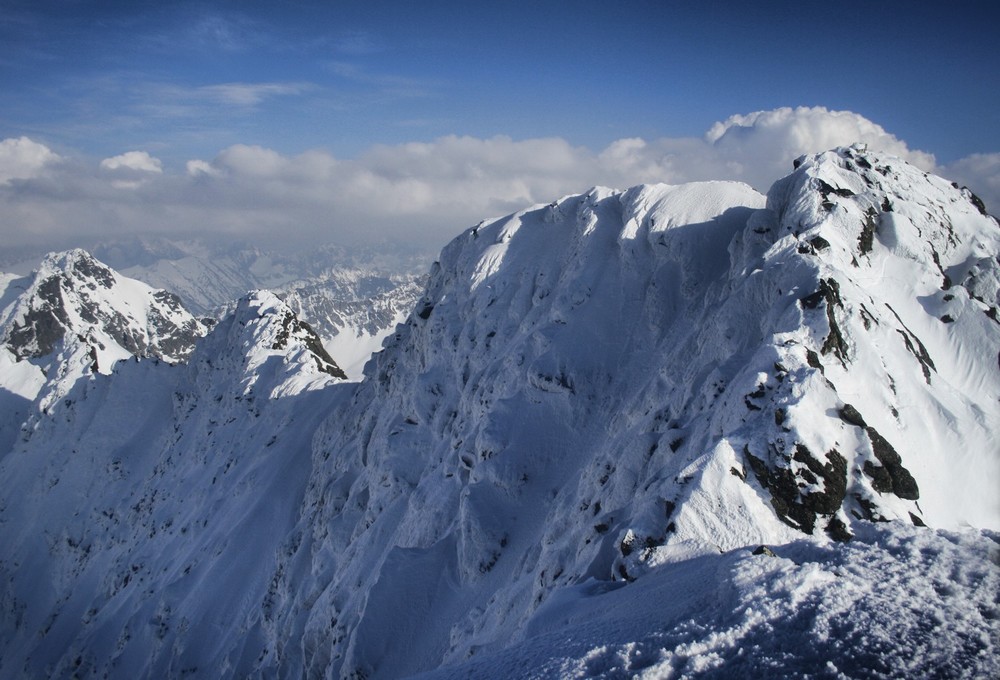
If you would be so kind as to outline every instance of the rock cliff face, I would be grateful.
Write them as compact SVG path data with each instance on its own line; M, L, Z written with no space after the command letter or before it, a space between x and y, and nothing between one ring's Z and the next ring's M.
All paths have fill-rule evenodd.
M138 281L122 276L81 249L47 255L35 272L25 278L0 274L0 398L5 402L6 417L0 421L0 447L4 451L35 412L44 414L52 404L62 399L78 379L98 373L111 374L115 362L135 357L181 363L190 356L198 339L204 335L210 325L194 318L171 292L154 289Z
M98 370L103 362L106 368L123 353L133 356L162 359L172 363L183 362L193 350L195 341L205 333L205 327L184 309L176 295L163 290L155 290L137 281L122 277L81 249L48 255L34 274L8 286L13 290L24 290L3 312L3 343L17 359L38 359L52 354L67 337L78 336L93 347ZM109 361L100 362L101 355L106 355Z
M1000 230L971 194L903 163L856 147L806 157L764 197L742 184L718 183L591 190L471 228L445 248L414 311L368 365L361 384L338 384L311 337L278 299L260 293L246 299L202 341L186 367L127 362L112 376L83 382L1 460L0 542L11 547L0 559L0 674L49 674L394 677L438 669L443 676L524 671L578 675L718 669L728 659L745 671L829 672L808 650L843 633L859 642L853 649L827 650L848 674L890 657L914 674L959 657L987 675L996 669L997 607L970 605L999 583L992 539L936 532L968 524L998 530L1000 350ZM876 593L879 575L908 592L937 593L925 602L846 602L859 583ZM896 637L922 649L920 659L874 643L891 624ZM951 612L933 633L922 621L922 605ZM933 584L946 572L959 574L945 592ZM145 423L141 440L119 420ZM809 602L830 602L822 622ZM795 640L793 650L767 640Z

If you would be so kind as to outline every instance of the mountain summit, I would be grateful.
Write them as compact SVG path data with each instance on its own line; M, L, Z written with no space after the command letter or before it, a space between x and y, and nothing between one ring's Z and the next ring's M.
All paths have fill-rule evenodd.
M63 397L82 376L111 373L116 362L133 357L181 363L190 356L197 340L207 332L208 324L191 316L175 295L121 275L85 251L79 249L47 255L32 274L23 278L0 273L0 452L6 448L32 410L42 413Z
M174 363L185 360L193 349L195 340L204 334L204 328L183 308L177 296L163 290L155 290L137 281L123 277L81 249L47 255L33 276L12 289L24 288L14 304L4 310L3 339L8 349L19 359L44 357L56 350L58 344L69 336L80 336L92 348L98 369L126 356L155 357Z
M187 368L141 362L79 388L0 462L0 539L2 675L400 677L428 671L437 677L674 675L994 675L1000 668L997 552L1000 408L1000 227L971 193L896 159L853 146L802 158L764 197L746 185L724 182L593 190L475 226L446 246L415 309L368 364L361 384L336 383L304 331L269 297L253 294L200 343ZM116 425L117 407L148 427L146 440Z

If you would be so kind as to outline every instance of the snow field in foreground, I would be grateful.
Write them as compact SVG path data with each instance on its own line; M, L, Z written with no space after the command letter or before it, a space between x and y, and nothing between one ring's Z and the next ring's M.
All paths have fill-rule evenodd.
M996 677L1000 670L1000 568L1000 536L992 532L946 532L911 527L898 523L865 527L849 544L825 543L806 539L773 548L774 557L744 549L682 561L657 568L632 585L616 586L591 580L559 591L528 623L521 641L504 651L420 676L424 678L544 678L819 677L844 678L919 677Z

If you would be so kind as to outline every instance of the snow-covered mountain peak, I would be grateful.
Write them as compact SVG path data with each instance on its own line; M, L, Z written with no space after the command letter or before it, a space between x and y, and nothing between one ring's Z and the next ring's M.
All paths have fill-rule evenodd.
M473 489L486 482L519 499L534 484L518 482L516 471L553 491L549 513L566 518L573 508L598 508L592 516L551 522L581 546L596 523L615 536L614 544L647 546L606 555L595 546L552 557L552 570L576 559L575 573L589 573L600 563L631 578L685 542L724 547L789 539L788 528L847 539L852 521L893 518L944 525L998 525L1000 514L989 488L999 477L992 437L1000 421L996 406L1000 385L995 367L997 326L980 294L958 282L991 279L998 246L996 225L965 192L899 161L853 148L808 157L764 198L746 186L732 183L637 187L624 192L599 189L477 226L447 247L412 318L368 367L372 385L390 386L391 398L378 397L384 416L420 424L404 431L442 438L441 464ZM947 272L955 284L943 291Z
M192 358L192 363L203 376L223 371L225 384L240 384L245 395L251 391L262 392L273 398L319 388L347 377L326 351L314 330L298 318L291 308L270 291L258 290L249 293L239 300L230 314L226 316L200 344Z
M0 506L0 633L5 646L0 672L31 675L403 677L435 669L443 677L677 675L925 675L940 671L996 676L996 534L948 531L968 525L998 530L1000 386L996 292L997 225L968 193L893 158L855 147L802 158L794 172L763 196L741 184L646 185L622 191L600 188L479 224L446 246L417 305L367 365L362 383L337 384L314 336L276 296L259 290L241 299L181 367L129 361L113 375L81 384L0 462L5 494Z
M89 279L99 283L109 289L114 283L115 277L111 269L98 261L85 250L77 248L65 251L48 253L43 259L37 270L40 277L46 277L62 273L83 280Z
M193 349L194 341L205 333L205 327L184 309L175 295L120 275L81 249L46 255L35 274L8 285L8 292L23 289L17 296L11 295L1 317L4 342L17 359L37 359L51 354L64 339L78 338L90 347L94 356L94 370L109 372L114 361L131 356L156 357L171 362L183 362Z
M863 268L881 265L882 258L875 250L880 246L893 256L913 260L945 289L956 283L990 306L999 304L996 247L1000 232L996 219L990 216L981 200L968 190L937 176L928 174L894 156L870 154L861 147L848 147L797 159L795 172L774 185L768 195L768 207L777 210L783 233L794 233L796 237L808 240L820 236L818 251L830 242L841 256L841 263Z
M208 327L185 310L175 295L121 275L82 249L48 254L31 275L24 277L0 276L0 362L4 367L0 380L0 388L19 396L22 400L7 407L13 420L6 428L8 435L31 413L45 413L52 404L63 398L80 378L97 373L111 374L117 361L133 357L161 359L171 363L186 361Z

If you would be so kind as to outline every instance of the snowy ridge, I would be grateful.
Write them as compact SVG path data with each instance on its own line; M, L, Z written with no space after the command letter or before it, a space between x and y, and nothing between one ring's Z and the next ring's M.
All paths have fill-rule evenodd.
M334 384L314 337L274 295L254 292L200 343L187 367L127 361L111 376L80 384L0 465L0 610L0 675L53 675L396 678L432 670L442 677L782 674L919 675L937 672L989 676L1000 670L997 554L1000 404L999 229L971 194L901 162L857 147L806 157L764 197L743 184L720 182L593 190L476 226L445 248L416 307L368 365L359 384ZM140 437L120 421L145 424Z
M255 390L274 398L313 389L319 389L347 376L325 350L319 337L309 325L299 319L291 309L270 291L253 291L238 301L233 312L222 320L212 334L205 339L198 355L197 368L205 364L218 371L220 362L238 366L234 373L226 376L226 383L237 382L243 395Z
M312 572L299 592L324 591L302 634L319 660L342 673L400 675L433 665L436 654L448 663L507 644L552 592L582 579L632 580L664 563L760 543L783 544L805 533L848 540L857 524L886 518L942 526L999 526L994 489L999 461L991 437L998 429L995 291L975 299L955 285L949 300L935 258L959 281L992 281L998 244L997 223L980 212L969 195L894 159L867 158L860 149L843 149L803 160L796 172L764 198L733 183L640 187L624 192L598 189L473 228L446 248L415 314L374 359L350 411L329 420L317 441L313 478L302 528L316 530ZM388 649L377 633L389 601L417 613L392 625L408 646ZM852 280L894 271L913 287L866 289ZM953 351L967 364L928 366L927 352L944 357ZM435 579L407 589L399 579L424 573L431 563ZM928 311L930 299L951 305L953 324ZM872 205L877 206L872 244L865 237ZM427 619L452 623L429 629Z
M853 468L863 468L857 485L850 485L846 507L853 516L901 518L922 516L936 526L997 526L1000 502L993 490L1000 482L1000 463L994 437L1000 429L1000 373L994 360L1000 349L1000 259L1000 227L971 193L890 158L874 158L849 149L806 160L799 172L780 182L769 193L769 207L778 214L777 231L797 233L819 262L817 293L800 301L804 314L826 316L827 327L816 339L828 389L812 392L817 407L834 408L845 425L814 445L816 449L840 446L856 453ZM795 428L795 411L788 411L791 428L816 431L814 421ZM916 501L911 508L891 497Z
M199 314L222 317L245 292L257 289L271 289L320 335L328 352L332 353L352 380L360 380L363 366L397 324L403 321L421 292L428 258L403 252L388 244L376 250L349 251L333 246L326 246L306 254L284 256L241 245L218 249L200 243L141 238L98 245L96 252L110 258L126 274L154 286L176 292L189 308Z
M341 381L317 339L272 293L257 292L242 299L233 314L221 321L199 345L185 366L146 361L119 362L111 375L77 382L0 462L4 490L0 504L0 530L5 548L1 555L0 677L110 674L133 677L178 677L202 669L243 676L260 650L246 650L246 661L223 629L247 642L255 637L244 625L248 614L257 620L274 570L274 554L289 537L309 471L310 438L331 402L323 388Z

